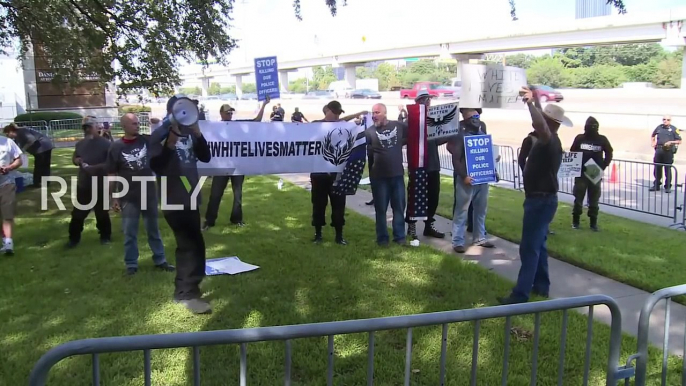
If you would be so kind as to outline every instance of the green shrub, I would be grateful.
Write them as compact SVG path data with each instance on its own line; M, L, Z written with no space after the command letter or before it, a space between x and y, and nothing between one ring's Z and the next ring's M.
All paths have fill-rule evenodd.
M151 107L147 106L137 105L119 105L118 110L119 114L134 113L150 113L151 111Z
M80 120L82 120L83 116L77 113L69 112L35 112L22 114L17 115L14 119L15 122L29 122L44 121L48 123L53 120L78 119L80 124Z

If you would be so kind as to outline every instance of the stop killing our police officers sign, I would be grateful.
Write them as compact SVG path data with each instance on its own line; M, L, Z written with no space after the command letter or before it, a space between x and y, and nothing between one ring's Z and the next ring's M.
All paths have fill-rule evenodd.
M466 160L467 175L472 178L472 185L476 185L496 182L496 174L495 161L492 138L491 135L472 135L464 137L464 144Z
M272 99L276 99L280 97L278 73L277 58L273 57L255 58L255 73L258 101L264 101L268 95Z

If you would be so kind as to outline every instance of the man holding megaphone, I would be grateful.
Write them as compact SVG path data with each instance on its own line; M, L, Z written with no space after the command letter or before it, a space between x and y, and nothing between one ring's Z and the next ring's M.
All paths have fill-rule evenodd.
M205 244L201 230L200 207L200 194L193 196L200 179L197 169L197 161L208 163L211 158L209 147L198 126L199 112L196 105L187 98L174 96L167 103L167 117L162 127L155 130L151 136L151 143L163 145L154 152L150 162L152 170L165 181L160 188L169 209L163 208L163 214L173 232L177 244L176 253L176 274L174 300L196 314L211 313L211 308L208 302L203 299L199 286L205 275Z

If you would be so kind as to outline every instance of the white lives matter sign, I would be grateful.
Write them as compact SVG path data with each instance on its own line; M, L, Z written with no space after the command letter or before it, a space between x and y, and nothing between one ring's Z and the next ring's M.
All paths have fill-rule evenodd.
M359 126L352 122L322 122L305 124L273 122L269 123L219 121L199 121L200 128L209 146L211 157L210 163L198 162L198 170L201 175L220 175L224 174L245 175L255 175L289 173L334 173L343 171L353 149L366 145L363 126Z
M582 152L567 152L563 154L562 161L560 168L558 172L558 178L564 178L581 177L582 165Z
M526 71L520 68L500 65L462 64L461 69L462 85L460 99L460 107L487 108L517 108L521 109L526 108L519 94L519 92L523 86L527 86Z
M429 140L455 135L459 133L459 119L458 112L459 108L457 103L431 106L428 111L427 126L427 136Z

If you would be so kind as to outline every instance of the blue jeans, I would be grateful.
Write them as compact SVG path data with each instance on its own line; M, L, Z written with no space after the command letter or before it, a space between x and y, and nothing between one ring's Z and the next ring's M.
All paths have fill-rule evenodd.
M139 220L142 214L148 238L148 243L153 254L153 261L156 266L166 262L164 247L161 238L158 223L158 213L157 200L156 196L152 196L147 204L147 210L140 210L140 204L136 202L128 202L122 201L122 223L124 236L125 264L127 268L137 268L139 255L138 244L137 238L139 229Z
M473 205L473 224L474 224L472 236L474 243L484 240L486 236L485 222L488 204L489 184L471 185L466 185L459 176L455 176L454 187L455 185L455 203L453 216L452 235L452 246L464 246L467 220L470 203Z
M376 232L378 244L387 244L389 240L386 215L389 203L392 209L393 215L392 223L393 241L399 243L404 243L406 238L404 214L406 203L404 177L400 176L387 178L376 178L370 179L376 215Z
M524 210L522 234L519 251L521 261L521 265L516 286L512 290L511 297L523 301L528 301L532 289L539 294L548 295L550 284L548 266L548 254L546 242L550 224L554 217L558 206L558 198L556 194L528 197L524 200Z

